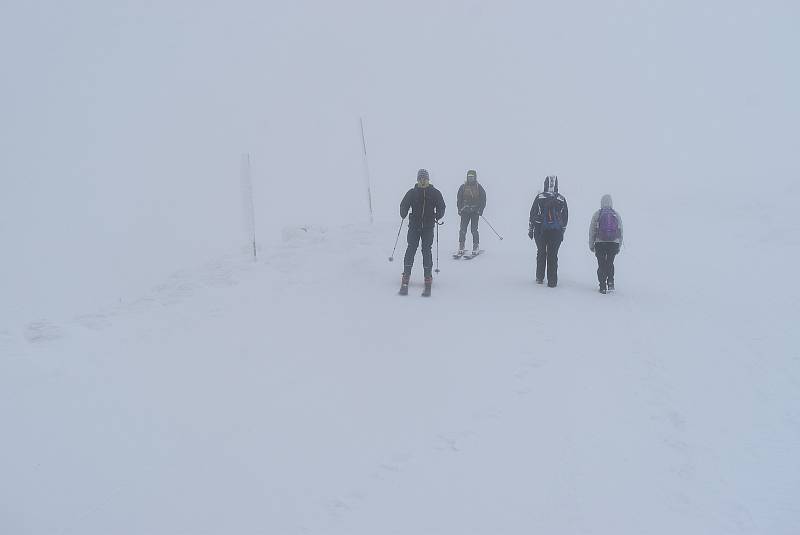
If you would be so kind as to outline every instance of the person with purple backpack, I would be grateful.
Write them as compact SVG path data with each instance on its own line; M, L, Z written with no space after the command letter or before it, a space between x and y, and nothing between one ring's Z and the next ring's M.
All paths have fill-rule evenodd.
M593 214L589 229L589 249L597 256L598 266L597 273L599 285L599 292L604 294L615 289L615 276L614 259L619 252L623 239L623 227L621 217L613 207L612 195L606 194L601 197L601 208Z

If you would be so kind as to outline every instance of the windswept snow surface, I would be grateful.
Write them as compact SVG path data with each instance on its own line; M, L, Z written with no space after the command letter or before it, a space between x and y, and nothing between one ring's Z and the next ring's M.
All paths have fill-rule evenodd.
M396 296L401 262L386 262L398 223L385 219L373 225L287 227L283 241L263 248L259 262L235 255L178 273L142 298L67 318L41 319L0 332L0 418L3 434L0 462L0 532L12 534L173 534L177 533L364 534L578 534L795 534L800 532L800 357L796 322L799 300L793 283L800 228L787 214L799 191L792 185L767 200L733 192L715 197L723 208L708 217L702 193L685 191L647 207L616 204L626 221L627 243L617 261L617 294L599 295L585 237L590 211L581 214L578 194L562 252L559 287L551 289L533 284L534 245L526 238L524 218L492 221L506 236L502 243L482 224L484 255L467 263L449 258L457 230L453 216L440 231L440 269L431 299L422 299L419 257L409 297ZM675 240L674 235L716 236L715 240Z

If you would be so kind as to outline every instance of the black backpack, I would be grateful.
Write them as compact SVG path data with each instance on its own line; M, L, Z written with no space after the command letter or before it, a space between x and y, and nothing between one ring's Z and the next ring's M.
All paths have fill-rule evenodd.
M561 202L555 194L545 199L543 203L543 217L542 230L562 230L563 228L562 215L563 207Z

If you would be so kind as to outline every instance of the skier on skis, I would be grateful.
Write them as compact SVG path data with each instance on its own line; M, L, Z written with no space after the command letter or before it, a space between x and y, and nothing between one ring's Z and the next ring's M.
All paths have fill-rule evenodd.
M406 193L400 204L400 212L401 218L405 219L411 209L407 238L408 244L404 259L404 270L402 276L400 291L400 295L407 295L410 277L417 249L421 239L425 288L423 295L428 297L431 291L433 262L432 255L432 247L434 236L434 227L445 214L445 203L440 191L430 184L429 174L426 169L420 169L417 174L417 184Z
M469 223L472 236L472 246L473 254L477 254L479 250L479 234L478 229L479 217L482 215L486 205L486 194L484 188L477 180L477 172L474 170L468 170L466 177L466 182L459 187L457 195L457 203L458 213L461 217L461 221L459 235L459 244L457 256L462 256L464 253L467 228Z
M613 207L612 195L606 194L601 197L601 208L593 214L589 228L589 249L597 256L598 266L597 273L599 284L599 291L604 294L614 290L614 257L619 253L623 237L623 229L621 217Z
M550 175L545 178L543 192L538 194L534 201L530 212L528 237L536 242L537 250L536 282L542 285L545 275L545 268L547 272L548 287L557 287L558 251L566 229L568 220L568 208L566 198L558 192L558 178L554 175Z

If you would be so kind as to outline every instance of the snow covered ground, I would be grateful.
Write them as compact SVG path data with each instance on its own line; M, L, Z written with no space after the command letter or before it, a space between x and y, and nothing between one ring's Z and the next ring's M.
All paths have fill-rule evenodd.
M719 196L714 218L702 211L705 195L688 193L647 208L616 204L626 220L627 244L617 261L617 293L605 296L596 292L594 259L585 247L589 213L574 210L562 252L559 288L551 289L533 284L534 249L523 223L492 221L506 237L501 243L483 225L485 255L469 262L448 258L456 231L452 216L440 234L440 269L431 299L420 298L421 275L415 272L409 297L396 296L400 266L386 262L398 221L382 220L374 225L287 227L283 241L265 247L257 263L236 254L175 274L141 298L64 318L41 319L2 332L0 370L2 444L0 493L2 533L347 533L597 533L749 533L792 534L800 531L800 353L796 322L800 298L792 283L799 228L784 209L798 198L794 184L763 202L739 192ZM715 240L674 240L693 231ZM764 224L759 219L766 209L777 217ZM685 216L664 224L679 206Z
M800 119L796 2L455 2L451 0L251 2L129 2L41 0L3 3L0 13L0 251L0 535L348 534L793 535L800 533L800 317L797 127ZM423 300L419 257L409 297L398 297L404 234L392 263L387 262L399 223L398 204L420 167L427 167L448 204L432 298ZM557 289L533 284L534 245L526 236L531 200L552 172L571 207ZM617 293L600 296L586 240L589 220L604 193L610 193L625 222L626 243L617 261ZM489 194L486 216L506 239L500 241L481 223L483 256L468 262L449 258L456 244L455 192L471 167ZM258 263L247 256L250 234L243 235L239 161L251 154ZM376 223L368 221L359 118L364 119Z

